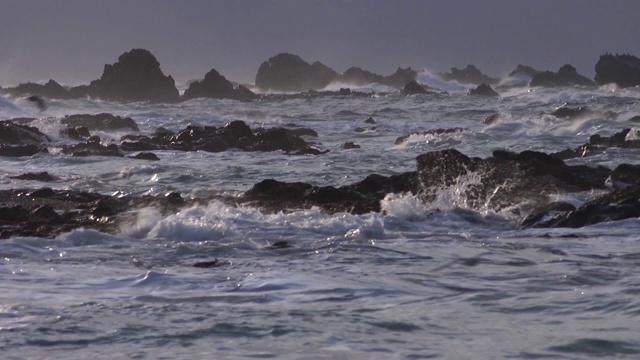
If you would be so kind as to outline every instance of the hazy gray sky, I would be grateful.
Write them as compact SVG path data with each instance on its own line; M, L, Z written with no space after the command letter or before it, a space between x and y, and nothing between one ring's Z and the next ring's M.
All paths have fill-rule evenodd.
M556 70L565 63L571 63L583 74L592 77L598 56L605 52L627 52L640 56L640 0L449 0L445 1L371 0L346 1L328 0L256 0L226 1L194 0L5 0L0 3L0 85L53 79L66 84L86 83L101 76L104 64L115 62L120 54L134 48L147 48L158 58L164 72L173 75L178 82L201 77L213 67L232 81L253 82L260 63L279 52L293 52L310 62L318 60L340 72L351 66L358 66L385 75L392 73L400 65L439 71L474 64L491 76L503 75L521 62L543 70Z

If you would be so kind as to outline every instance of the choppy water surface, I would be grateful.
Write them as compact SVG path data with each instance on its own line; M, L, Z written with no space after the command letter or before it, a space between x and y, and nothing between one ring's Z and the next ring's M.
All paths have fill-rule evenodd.
M386 214L325 214L315 209L267 215L253 208L232 208L217 202L186 209L164 218L152 207L134 213L118 234L104 234L91 230L77 230L54 239L14 238L0 242L0 350L3 359L165 358L392 359L451 358L556 358L573 359L611 357L634 359L640 357L640 220L633 219L576 229L516 230L516 219L484 209L468 209L456 189L444 189L436 202L426 205L407 195L390 196L382 203ZM486 157L495 149L555 151L585 143L592 134L610 135L632 125L626 120L639 113L640 90L620 90L603 87L595 90L503 90L501 99L474 99L454 91L451 95L406 97L396 94L367 98L330 97L310 99L239 102L224 100L197 100L174 105L125 104L85 101L54 101L43 115L16 99L17 109L0 109L3 118L32 115L41 118L32 123L58 141L59 122L49 118L68 114L109 112L132 117L146 134L161 126L177 131L189 124L220 126L231 120L243 120L253 127L271 127L292 123L316 129L318 146L332 151L321 156L291 156L280 153L206 153L156 152L162 161L152 163L124 158L73 158L54 153L19 159L1 158L0 188L39 187L44 184L8 179L23 172L48 171L61 179L50 186L110 193L156 194L174 190L193 197L209 192L240 193L264 178L337 186L355 182L372 173L388 175L415 169L415 156L428 151L455 148L468 155ZM564 104L620 113L617 119L598 117L563 121L547 114ZM612 166L625 162L636 164L638 152L613 150L571 163ZM416 131L463 126L467 131L449 134L412 136L406 144L394 145L396 138ZM559 198L579 203L591 194L558 194ZM504 115L499 122L487 126L482 121L496 111ZM193 263L216 260L220 267L192 268ZM104 141L117 140L125 133L99 133ZM362 149L342 150L347 140L361 145ZM377 124L363 122L371 116Z

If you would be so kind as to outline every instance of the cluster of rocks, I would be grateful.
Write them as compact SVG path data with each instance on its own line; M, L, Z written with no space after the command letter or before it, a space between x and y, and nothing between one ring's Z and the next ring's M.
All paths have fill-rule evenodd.
M59 121L68 126L60 131L62 135L81 142L61 145L61 153L71 156L123 156L132 152L144 152L146 153L131 156L138 159L158 160L155 155L146 152L158 150L199 151L217 152L235 149L246 151L282 151L286 153L299 155L306 154L316 155L328 152L328 150L319 150L301 137L313 137L319 136L314 130L289 124L285 127L251 129L244 121L233 121L222 127L202 126L191 125L182 130L174 132L160 127L151 136L136 133L123 136L118 144L103 144L98 136L92 136L90 131L115 131L130 130L139 133L139 128L133 119L106 114L80 114L66 116ZM39 153L48 153L48 146L54 145L51 139L35 127L8 120L0 122L0 156L14 157L29 156Z
M134 49L121 55L114 64L106 64L101 77L90 84L67 88L52 80L43 85L32 83L21 84L15 87L0 89L4 93L16 96L30 96L57 99L92 98L123 102L142 101L169 103L199 98L250 100L261 98L245 86L232 83L214 69L208 72L202 80L192 82L181 97L172 77L163 73L155 56L145 49ZM382 76L354 66L340 74L318 61L309 64L297 55L281 53L260 64L254 83L260 90L299 93L306 93L301 96L356 96L348 88L338 92L314 92L332 83L343 83L358 86L376 83L399 89L406 95L429 94L439 91L416 82L418 72L410 68L399 68L390 76ZM566 64L556 72L540 71L528 66L520 65L507 76L512 77L530 77L529 87L541 87L591 86L614 83L621 87L640 86L640 59L631 55L617 55L605 54L597 61L595 82L579 74L573 66ZM482 91L472 90L470 95L497 96L494 90L489 91L485 88L498 83L500 79L489 77L472 64L462 69L453 67L450 72L438 74L443 80L483 86Z
M297 55L286 53L282 53L268 59L261 64L255 77L255 85L263 91L303 92L322 89L331 83L346 83L361 86L375 83L390 86L396 88L401 88L409 82L414 81L417 75L417 71L407 68L399 68L392 75L386 76L379 75L357 67L352 67L341 74L327 66L317 61L310 64Z

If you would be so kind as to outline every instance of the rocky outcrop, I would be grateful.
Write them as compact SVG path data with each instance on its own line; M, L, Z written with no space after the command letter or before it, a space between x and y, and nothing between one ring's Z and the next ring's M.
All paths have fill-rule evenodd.
M490 77L482 73L478 68L473 65L467 65L464 69L460 69L453 67L451 68L451 72L447 73L441 73L440 76L443 80L448 81L456 81L462 84L468 84L479 85L484 83L487 84L493 84L498 83L499 79Z
M334 70L319 62L309 64L297 55L285 53L281 53L262 63L259 68L256 77L255 83L257 87L264 91L300 92L321 89L325 87L339 75Z
M423 94L437 94L428 87L424 85L420 84L415 81L411 81L411 82L406 83L401 91L402 94L406 96L412 95Z
M467 95L471 96L492 97L497 97L501 96L492 88L487 84L481 84L474 89L468 90Z
M564 64L556 74L550 71L541 72L533 77L529 85L532 87L562 87L585 86L595 86L595 83L591 80L579 74L575 68L568 64Z
M320 154L324 152L313 147L300 137L304 135L318 135L314 132L310 134L306 128L299 128L289 129L280 127L267 129L260 128L252 129L242 121L233 121L220 128L209 126L202 127L198 126L189 126L185 129L176 133L164 130L157 131L152 136L138 135L127 135L122 138L120 148L125 151L141 151L164 150L193 151L221 152L231 149L237 149L245 151L283 151L290 154Z
M349 84L356 86L362 86L372 84L379 84L397 88L402 88L406 84L415 80L417 76L417 71L411 69L410 67L406 68L398 68L394 74L387 76L379 75L357 67L352 67L338 76L335 80L337 82Z
M183 100L189 100L195 98L233 99L238 100L248 100L255 99L258 97L247 88L241 85L236 88L235 89L233 84L220 74L214 69L213 69L207 73L202 81L195 81L190 83L189 87L185 91L182 97Z
M600 57L595 67L595 80L598 85L613 83L621 87L630 87L640 85L640 59L635 56L626 54L620 55L605 54Z
M100 114L82 114L68 115L61 119L61 123L74 128L81 127L93 131L112 131L126 129L134 131L141 131L133 119L127 117L125 118L107 113L102 113ZM77 130L83 131L82 136L84 132L81 128Z
M127 102L134 101L145 101L169 103L179 101L179 94L172 76L165 76L160 67L160 62L146 49L134 49L121 55L116 63L105 65L103 73L100 79L92 81L89 86L72 89L73 94L79 98L83 95L107 100Z
M55 178L45 171L46 172L32 173L27 173L15 176L10 176L11 179L22 180L27 181L31 181L50 182L55 181Z
M43 85L35 83L31 83L21 84L15 87L4 89L4 92L13 96L35 96L53 99L69 99L73 97L69 90L53 80L49 80L46 84Z
M17 124L12 121L8 121L0 121L0 144L5 145L39 145L50 142L52 140L35 127L25 125Z

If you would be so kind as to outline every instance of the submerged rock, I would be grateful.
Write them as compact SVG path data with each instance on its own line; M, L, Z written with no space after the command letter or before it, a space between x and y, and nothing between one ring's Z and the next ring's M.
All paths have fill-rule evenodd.
M448 134L462 132L467 130L466 128L454 127L456 128L433 129L421 132L413 132L407 135L399 137L395 140L395 145L399 145L407 141L411 136L416 135L426 136L427 135L435 135Z
M50 182L55 180L55 178L45 171L46 172L34 173L27 173L20 175L15 176L11 176L10 178L19 180L32 181Z
M613 83L621 87L631 87L640 85L640 59L635 56L626 54L620 55L605 54L601 56L595 66L595 80L598 85Z

